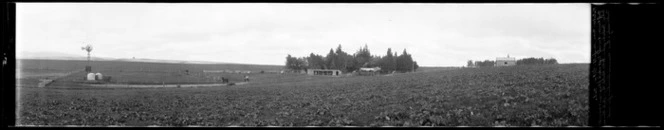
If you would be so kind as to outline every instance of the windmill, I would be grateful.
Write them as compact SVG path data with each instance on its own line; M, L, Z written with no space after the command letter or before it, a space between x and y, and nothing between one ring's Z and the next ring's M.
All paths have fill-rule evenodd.
M89 44L83 47L80 48L85 51L86 51L88 56L87 59L87 65L85 69L86 72L91 72L90 59L90 53L93 49L92 45Z

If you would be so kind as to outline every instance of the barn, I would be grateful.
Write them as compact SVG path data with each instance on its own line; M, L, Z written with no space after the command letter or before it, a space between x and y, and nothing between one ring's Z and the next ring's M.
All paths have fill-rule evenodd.
M513 57L509 57L509 55L506 57L497 57L496 59L495 66L512 66L516 65L516 59Z
M327 69L308 69L307 72L308 75L323 75L334 76L338 76L342 74L343 73L339 70Z

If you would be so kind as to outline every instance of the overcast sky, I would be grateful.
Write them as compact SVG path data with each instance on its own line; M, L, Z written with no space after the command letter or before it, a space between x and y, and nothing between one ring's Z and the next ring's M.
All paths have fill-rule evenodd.
M17 53L27 52L56 52L84 56L87 54L79 48L89 43L95 47L91 54L96 57L165 59L284 65L287 54L299 57L307 56L311 53L326 55L331 48L336 48L340 44L345 52L353 53L366 44L373 55L385 55L388 47L401 54L405 48L421 66L464 66L468 60L491 60L508 55L518 58L533 57L555 58L561 63L590 63L590 4L584 4L374 4L296 4L260 3L209 4L179 3L52 3L45 4L31 3L18 3L17 8Z

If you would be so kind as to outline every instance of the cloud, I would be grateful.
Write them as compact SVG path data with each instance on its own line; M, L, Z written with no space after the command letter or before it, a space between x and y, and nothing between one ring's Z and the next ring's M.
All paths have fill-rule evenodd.
M341 45L345 52L353 53L367 43L373 55L385 55L388 47L400 54L405 48L421 66L464 66L467 60L484 60L506 55L522 57L555 57L560 62L590 62L590 4L287 4L265 3L203 4L161 4L153 3L145 4L133 3L111 4L48 4L22 3L17 5L17 50L46 51L78 53L83 42L93 44L96 48L92 55L111 57L135 57L266 64L283 64L284 57L289 54L300 57L307 56L311 53L326 55L330 49Z

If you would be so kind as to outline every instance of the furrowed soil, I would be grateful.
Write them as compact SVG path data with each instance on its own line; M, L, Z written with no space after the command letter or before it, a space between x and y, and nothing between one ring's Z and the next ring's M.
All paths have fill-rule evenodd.
M186 126L190 125L211 126L460 126L567 126L571 125L580 126L587 125L588 115L588 64L561 64L555 65L499 67L493 68L470 68L395 74L391 76L356 76L338 77L310 76L298 74L275 74L255 75L250 84L221 87L177 88L133 88L111 89L64 89L19 87L19 117L17 121L19 125L84 125L97 126L116 125L139 126L157 125L162 126Z

